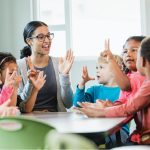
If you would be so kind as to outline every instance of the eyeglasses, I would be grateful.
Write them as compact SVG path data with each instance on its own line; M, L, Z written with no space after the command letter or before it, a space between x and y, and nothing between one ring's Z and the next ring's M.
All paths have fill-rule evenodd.
M48 39L48 40L52 40L54 37L54 33L50 33L46 35L42 34L40 34L34 37L30 37L29 39L37 38L39 41L40 42L46 41L45 40L46 36Z

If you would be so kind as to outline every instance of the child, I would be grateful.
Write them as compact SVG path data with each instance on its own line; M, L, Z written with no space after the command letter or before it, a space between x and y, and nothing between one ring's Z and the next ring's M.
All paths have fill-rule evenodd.
M150 83L150 37L146 38L142 41L140 48L138 52L136 65L138 70L141 74L146 76L146 80L143 83L140 88L133 97L131 97L123 104L122 104L115 106L104 108L93 108L86 106L83 104L80 106L84 108L77 108L81 111L88 116L93 117L121 117L125 116L134 115L135 122L137 126L136 130L130 135L130 139L129 140L134 144L150 144L150 119L149 121L150 115L150 89L149 91Z
M103 52L103 56L104 56L107 58L110 69L111 68L117 83L120 87L121 89L119 100L118 100L113 103L111 101L101 102L100 108L102 105L103 107L115 105L121 104L126 102L126 101L129 97L133 97L142 84L145 79L145 77L140 74L137 70L136 66L137 52L141 42L145 37L143 36L130 36L126 41L123 47L123 54L122 54L124 66L125 66L124 73L122 72L116 63L112 56L111 52L109 48L109 40L106 44L107 49ZM100 104L100 100L99 103Z
M18 67L17 66L16 60L14 56L12 54L8 53L2 53L1 51L0 55L1 61L0 65L1 69L0 75L2 84L1 85L2 88L5 87L6 82L8 82L7 85L10 81L13 88L10 92L12 94L9 94L7 93L9 92L4 92L11 96L12 97L6 96L8 97L4 99L7 100L9 97L11 100L10 105L12 106L16 106L16 102L20 108L22 108L24 107L22 105L26 104L26 106L31 105L30 101L35 101L37 96L38 92L44 84L45 82L45 77L47 76L44 76L42 71L39 71L38 74L33 75L33 72L29 73L29 77L30 81L33 86L32 90L29 96L28 100L31 100L29 101L22 101L20 97L17 93L18 93L18 89L20 81L21 81L21 77L19 75L18 76L16 71ZM9 75L6 76L6 71L9 70ZM29 112L32 110L28 110L27 108L27 112ZM5 94L1 96L2 97L4 97ZM24 111L21 109L21 113L22 112ZM11 77L6 77L9 76Z
M0 96L0 104L4 103L4 102L10 98L11 98L11 100L10 105L12 106L16 106L17 100L17 92L19 84L21 80L21 77L17 75L17 67L16 60L12 55L8 53L4 53L0 52L0 79L1 83L0 85L2 90Z
M82 81L78 84L75 95L74 96L74 106L78 106L78 102L89 102L93 103L93 105L97 106L96 101L98 99L102 99L100 100L105 101L108 99L112 101L113 102L119 98L120 90L120 89L117 84L115 79L114 78L110 68L109 67L108 63L105 57L101 56L98 59L98 64L96 68L97 70L96 72L97 78L99 85L96 85L92 86L85 91L85 85L88 81L93 80L95 79L91 77L88 74L87 67L83 67L82 77ZM129 130L127 125L125 125L121 130L121 141L124 143L128 137L129 135ZM112 146L115 145L116 139L115 135L112 135L112 136L105 139L106 145L109 145L110 147L114 147ZM120 68L122 68L122 59L117 55L113 55L114 59Z
M89 76L88 73L87 67L83 67L82 76L82 81L78 84L74 97L74 105L78 107L77 102L87 102L96 103L96 101L97 99L106 100L108 99L112 101L113 103L119 97L120 89L116 83L115 78L114 80L113 75L111 71L111 68L108 67L108 63L105 57L101 56L98 59L98 64L96 68L96 74L99 85L96 85L92 86L85 91L85 85L88 81L93 80L94 80L94 78ZM119 64L119 65L121 69L122 60L119 56L115 55L114 56L115 61Z

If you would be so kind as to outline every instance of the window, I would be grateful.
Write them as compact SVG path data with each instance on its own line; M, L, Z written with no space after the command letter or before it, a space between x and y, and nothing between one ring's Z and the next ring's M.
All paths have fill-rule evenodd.
M95 56L99 55L100 51L102 51L104 46L104 41L106 38L110 38L110 47L114 53L119 54L125 41L129 36L136 35L141 35L141 31L140 4L140 0L39 0L39 19L45 22L50 26L50 30L54 32L55 35L52 46L51 54L57 56L64 55L67 48L71 47L74 50L75 56Z

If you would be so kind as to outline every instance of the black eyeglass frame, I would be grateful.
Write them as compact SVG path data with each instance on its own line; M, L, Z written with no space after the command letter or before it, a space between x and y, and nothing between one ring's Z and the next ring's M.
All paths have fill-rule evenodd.
M49 40L52 40L54 37L54 33L49 33L46 35L42 34L37 35L37 36L27 38L30 39L35 39L33 38L39 39L37 40L41 42L45 41L46 36ZM39 35L40 37L42 35L43 37L42 38L44 39L40 39Z

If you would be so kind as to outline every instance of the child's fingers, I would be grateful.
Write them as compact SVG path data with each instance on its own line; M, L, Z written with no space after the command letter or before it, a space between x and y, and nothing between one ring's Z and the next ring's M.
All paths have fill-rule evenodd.
M90 80L95 80L95 78L94 77L90 77Z
M97 98L96 103L104 103L104 101L99 99L98 100Z
M110 39L108 37L107 44L107 50L110 50Z

